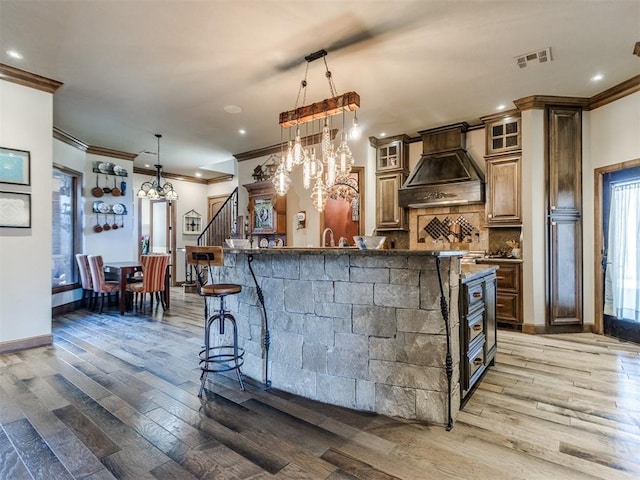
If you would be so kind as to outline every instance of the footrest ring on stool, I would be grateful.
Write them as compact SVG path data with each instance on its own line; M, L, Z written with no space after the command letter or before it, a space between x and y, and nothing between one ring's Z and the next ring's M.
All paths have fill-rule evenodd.
M225 372L233 370L239 370L244 363L244 356L245 352L244 348L238 347L236 356L235 354L233 345L223 345L221 346L209 347L209 355L205 357L205 351L204 349L199 352L200 363L200 367L202 371L217 373Z

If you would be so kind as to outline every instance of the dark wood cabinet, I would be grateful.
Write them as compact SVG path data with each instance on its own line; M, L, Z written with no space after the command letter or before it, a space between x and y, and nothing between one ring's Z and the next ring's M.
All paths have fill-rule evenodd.
M398 172L390 172L376 175L376 231L395 230L402 230L408 228L408 214L407 210L399 206L398 199L398 191L405 179L405 174Z
M583 292L582 263L582 156L581 152L582 122L581 107L548 106L546 111L547 115L547 206L546 264L547 278L547 323L551 331L562 331L552 328L569 325L581 326L583 322L582 313Z
M409 172L408 167L408 146L410 138L406 135L400 135L381 139L370 137L370 144L376 148L376 230L380 232L385 231L408 230L408 210L399 206L398 192Z
M522 311L522 294L521 290L522 280L522 263L509 260L491 259L493 260L481 260L483 264L497 265L499 269L496 273L496 320L499 325L508 326L506 325L519 326L523 324Z
M520 155L509 155L507 156L492 157L486 159L486 176L487 180L486 189L486 196L487 200L486 207L487 226L521 226L521 194L520 190L521 178Z
M243 185L246 189L248 193L248 207L249 229L250 234L257 238L259 246L266 246L271 242L277 242L286 245L287 224L286 217L286 196L280 196L276 194L273 184L270 180Z
M486 274L473 276L468 280L462 280L459 306L460 312L460 339L461 343L460 352L461 398L465 399L488 366L494 364L497 347L496 324L496 275L493 269L488 269Z
M492 155L521 150L521 131L520 114L517 110L499 113L494 115L481 117L486 126L486 155Z

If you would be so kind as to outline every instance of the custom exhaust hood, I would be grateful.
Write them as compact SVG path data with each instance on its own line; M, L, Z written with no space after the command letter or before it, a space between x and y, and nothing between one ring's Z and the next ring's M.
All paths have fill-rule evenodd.
M461 123L418 132L423 138L423 154L419 161L399 190L399 203L401 207L420 208L485 203L484 175L473 160L465 150L465 134L469 126L465 123Z

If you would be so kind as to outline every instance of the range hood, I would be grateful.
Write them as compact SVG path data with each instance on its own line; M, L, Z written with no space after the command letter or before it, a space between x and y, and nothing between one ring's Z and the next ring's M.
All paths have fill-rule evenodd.
M419 161L399 190L399 203L401 207L420 208L485 203L484 175L466 151L465 134L469 126L465 122L444 127L417 132L422 136L423 144L423 153Z

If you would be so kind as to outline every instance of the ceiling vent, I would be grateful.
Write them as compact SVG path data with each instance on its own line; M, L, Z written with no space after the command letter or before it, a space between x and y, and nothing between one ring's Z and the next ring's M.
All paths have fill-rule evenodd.
M546 47L546 48L532 52L520 55L515 58L517 65L521 68L525 68L531 63L547 63L552 61L551 52L551 47Z

